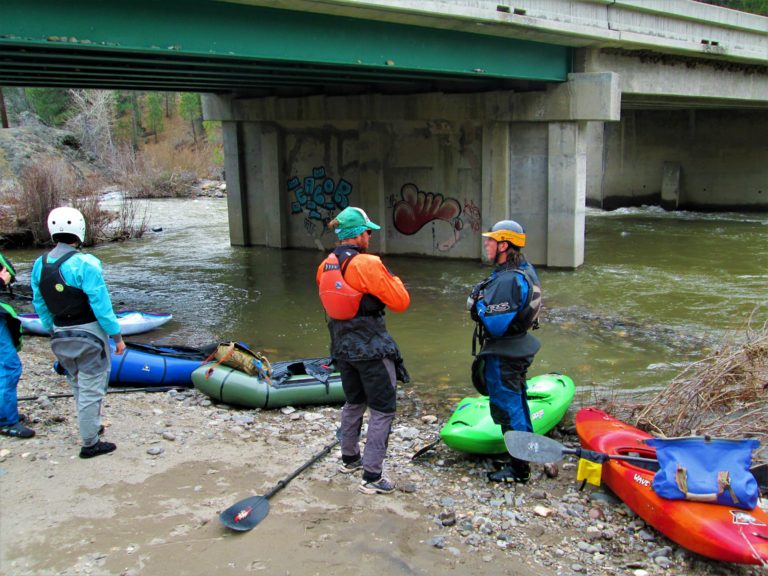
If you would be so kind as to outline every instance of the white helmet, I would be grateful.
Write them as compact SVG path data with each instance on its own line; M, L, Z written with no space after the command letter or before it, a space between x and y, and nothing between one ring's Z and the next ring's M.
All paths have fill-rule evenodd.
M86 229L85 220L81 212L75 208L69 207L59 207L52 210L48 216L48 230L53 240L58 240L54 237L58 234L69 234L78 238L81 243L84 241Z

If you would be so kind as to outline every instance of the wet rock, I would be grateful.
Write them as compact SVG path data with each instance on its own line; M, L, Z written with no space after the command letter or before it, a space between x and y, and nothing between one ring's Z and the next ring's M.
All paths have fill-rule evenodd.
M452 526L456 524L456 516L454 511L449 510L445 510L439 514L438 518L442 526Z

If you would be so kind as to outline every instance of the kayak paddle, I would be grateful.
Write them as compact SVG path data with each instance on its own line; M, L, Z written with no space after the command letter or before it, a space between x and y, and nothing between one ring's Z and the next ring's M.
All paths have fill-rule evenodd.
M637 456L612 455L593 451L582 448L569 448L554 439L538 434L520 431L507 431L504 435L505 444L508 451L513 457L530 462L541 463L559 462L567 454L572 454L584 459L598 463L602 463L610 459L643 462L657 463L656 459Z
M167 392L171 390L183 391L190 390L190 387L174 386L161 386L159 387L127 388L109 388L106 392L106 394L148 393L161 392ZM34 396L17 397L17 402L28 401L35 401L42 397L45 397L49 399L68 398L73 397L73 393L57 393L53 394L42 394Z
M252 496L240 501L221 512L219 517L222 524L228 528L241 532L249 531L261 522L269 513L269 499L282 489L292 480L331 451L340 441L338 437L335 441L324 447L322 451L315 455L308 461L284 479L279 481L268 493L262 496Z
M658 459L638 456L606 454L581 448L569 448L554 439L537 434L519 431L507 431L504 436L506 448L510 454L514 457L531 462L542 463L557 462L563 459L566 454L572 454L580 458L597 463L603 463L608 460L623 460L633 462L658 464ZM760 463L752 466L750 470L760 486L768 490L768 463Z

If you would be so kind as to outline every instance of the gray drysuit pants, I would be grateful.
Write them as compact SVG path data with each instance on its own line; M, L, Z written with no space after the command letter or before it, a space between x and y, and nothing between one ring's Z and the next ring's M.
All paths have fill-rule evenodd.
M101 425L101 408L103 399L107 389L111 364L111 358L108 342L108 337L97 322L67 327L55 327L51 342L51 347L62 367L68 371L67 379L72 388L77 410L79 429L82 445L86 447L92 446L98 442L98 432Z
M335 360L341 376L346 401L342 409L340 431L341 452L345 461L360 456L359 437L365 411L369 409L368 427L364 453L362 457L363 467L363 480L374 481L382 477L384 460L396 407L396 381L395 364L390 358L360 361Z

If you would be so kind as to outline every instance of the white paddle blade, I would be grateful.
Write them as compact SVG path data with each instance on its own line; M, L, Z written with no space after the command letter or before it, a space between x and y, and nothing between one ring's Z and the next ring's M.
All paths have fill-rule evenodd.
M541 435L522 431L507 431L504 435L505 445L510 455L521 460L537 463L549 463L558 462L563 459L564 454L563 447L559 442Z

